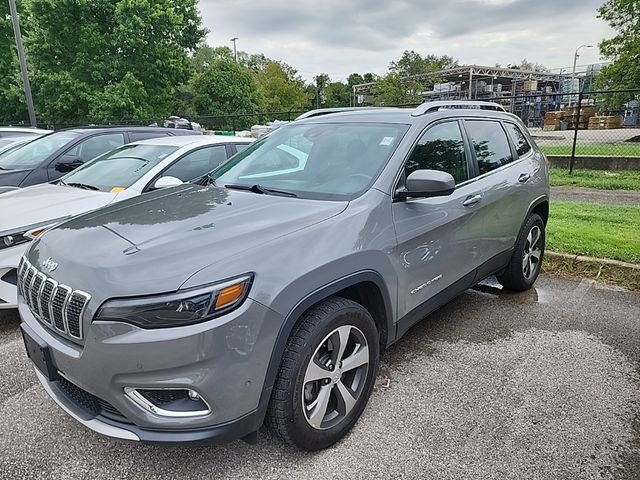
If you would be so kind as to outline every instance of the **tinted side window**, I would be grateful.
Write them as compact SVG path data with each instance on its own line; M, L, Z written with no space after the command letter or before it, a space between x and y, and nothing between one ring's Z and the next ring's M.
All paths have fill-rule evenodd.
M129 132L130 139L131 142L135 142L144 140L149 139L161 137L168 137L170 133L166 132L159 133L153 132Z
M203 148L190 153L184 156L165 171L162 176L172 176L178 178L184 182L196 180L202 177L227 160L225 145L218 145L216 146Z
M103 154L124 145L124 136L121 132L116 134L110 134L100 135L86 139L64 154L69 155L79 157L84 163Z
M442 171L452 174L457 184L468 179L468 169L463 139L459 126L457 122L444 122L431 127L421 138L409 157L405 166L405 172L407 176L414 171L420 169L429 169Z
M236 150L238 152L240 152L244 150L252 144L249 143L246 143L242 144L235 144Z
M521 157L525 155L533 149L522 132L519 127L514 124L510 123L503 123L512 140L516 148L517 153Z
M500 123L493 121L478 121L474 120L465 122L465 126L470 137L475 151L480 174L484 174L509 163L513 160L511 150L505 133Z

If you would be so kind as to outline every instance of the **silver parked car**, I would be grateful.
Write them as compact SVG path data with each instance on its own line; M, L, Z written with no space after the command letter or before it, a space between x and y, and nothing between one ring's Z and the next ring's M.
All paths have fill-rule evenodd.
M198 180L232 156L241 148L246 148L253 140L249 138L192 135L163 137L131 143L107 153L87 163L53 183L36 185L3 193L0 186L0 249L0 309L16 308L16 270L20 259L31 241L53 225L73 216L165 187Z
M415 110L391 109L346 112L312 117L283 126L222 165L208 177L207 185L183 185L134 198L72 219L44 233L30 248L18 268L19 306L26 348L45 391L71 416L92 430L117 438L153 442L226 441L240 437L251 441L264 421L288 443L310 450L325 448L342 438L361 416L374 385L380 352L404 335L413 324L492 273L505 287L516 290L530 289L541 269L549 204L548 165L520 120L491 103L438 102L425 104Z

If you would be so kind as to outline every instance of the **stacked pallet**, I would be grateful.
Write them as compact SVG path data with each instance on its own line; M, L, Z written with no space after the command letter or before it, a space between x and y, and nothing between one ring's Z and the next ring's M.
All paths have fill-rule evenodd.
M539 90L538 89L538 81L536 80L528 80L523 82L523 91L527 92L531 92Z
M594 116L589 119L588 129L591 130L614 129L621 128L623 123L623 117L619 116Z
M546 113L544 118L543 131L553 131L561 129L561 123L564 119L565 113L564 111L552 111Z
M580 113L578 116L578 106L573 106L565 107L565 114L564 119L568 125L568 129L576 129L576 122L578 125L578 129L587 129L589 124L589 119L595 115L597 110L596 106L590 105L580 107Z

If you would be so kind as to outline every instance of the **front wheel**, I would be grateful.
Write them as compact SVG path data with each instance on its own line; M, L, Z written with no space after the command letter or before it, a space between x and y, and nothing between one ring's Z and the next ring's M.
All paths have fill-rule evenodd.
M366 309L357 303L343 298L333 297L321 302L307 311L295 328L289 339L269 407L267 423L285 442L306 450L317 450L328 447L345 436L361 415L371 394L378 367L379 347L379 335L373 319Z
M502 274L497 276L498 281L505 287L517 291L523 291L529 289L534 283L539 275L543 258L545 245L545 226L544 222L540 216L534 213L530 215L520 232L516 242L512 256L508 265Z

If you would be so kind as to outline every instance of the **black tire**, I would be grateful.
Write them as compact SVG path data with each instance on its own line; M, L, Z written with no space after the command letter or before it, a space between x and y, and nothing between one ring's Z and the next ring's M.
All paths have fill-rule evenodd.
M521 230L517 238L513 252L509 263L505 269L497 278L500 284L509 289L516 291L524 291L530 288L534 283L539 275L544 255L545 241L545 226L544 222L540 216L534 213L530 215ZM533 244L539 251L539 256L537 262L532 252L536 249L531 249L530 240L533 238L528 235L537 230L540 234L538 240ZM527 274L526 259L527 253L531 262L529 265L529 274Z
M365 407L373 389L379 361L379 333L369 312L357 302L338 297L330 297L310 308L301 318L293 330L288 341L269 405L266 421L268 427L287 443L304 450L318 450L328 447L343 438L357 421ZM342 373L342 361L332 374L335 378L304 382L310 368L317 366L323 352L326 357L340 354L334 349L325 351L323 346L332 345L332 338L341 339L340 332L349 331L348 340L343 348L345 365L359 352L361 358L367 358L367 351L361 351L364 344L368 349L368 364ZM326 417L324 413L316 415L316 422L319 417L322 423L314 428L308 418L307 399L313 404L313 390L316 390L316 405L320 404L320 388L328 392L325 411L329 413ZM354 395L357 399L346 409L347 402L341 402L340 388L350 383L357 386ZM329 409L331 405L335 406L336 419L330 420L338 423L320 429L325 423L321 420L331 415ZM351 335L367 341L358 344ZM339 409L346 412L340 420ZM329 371L333 367L328 359ZM334 384L336 375L340 380Z

